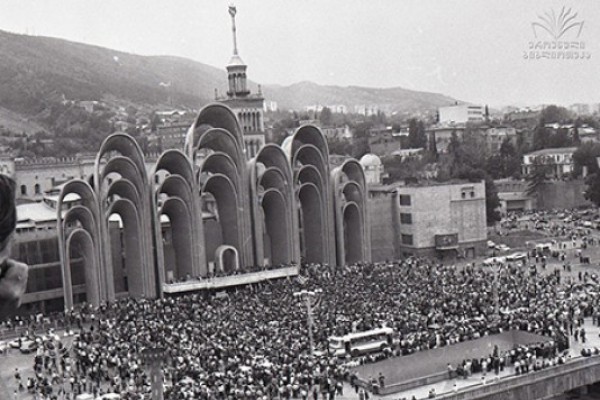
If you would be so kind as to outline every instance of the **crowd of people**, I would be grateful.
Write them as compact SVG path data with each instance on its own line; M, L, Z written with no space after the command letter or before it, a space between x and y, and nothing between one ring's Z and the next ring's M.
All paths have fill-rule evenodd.
M342 381L349 378L348 358L340 359L327 352L327 337L386 326L393 328L398 336L387 352L359 357L354 361L366 363L385 357L396 357L514 329L529 331L551 338L559 351L568 345L567 337L573 328L577 329L584 316L593 316L600 321L600 305L597 294L575 279L561 282L561 270L546 274L531 273L530 269L507 265L498 275L498 315L493 295L494 275L490 268L469 265L460 268L418 258L378 264L360 264L337 269L323 264L302 266L302 279L283 279L238 288L224 295L191 294L154 300L126 299L94 309L84 307L66 316L66 324L80 330L69 351L49 353L43 350L36 358L35 374L28 383L30 391L48 396L64 389L72 399L76 393L120 393L126 399L137 399L150 390L150 380L140 356L144 348L164 348L166 399L332 399L343 390ZM314 340L321 356L311 357L306 310L293 293L303 289L320 290L319 300L314 309Z

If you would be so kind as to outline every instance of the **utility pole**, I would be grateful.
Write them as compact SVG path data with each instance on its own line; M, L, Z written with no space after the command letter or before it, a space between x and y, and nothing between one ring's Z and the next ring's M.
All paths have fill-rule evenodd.
M314 356L314 346L313 327L314 323L313 316L313 307L319 295L322 291L321 289L317 289L313 291L303 290L299 292L295 292L293 295L303 301L306 308L307 316L307 323L309 340L310 354L312 356Z

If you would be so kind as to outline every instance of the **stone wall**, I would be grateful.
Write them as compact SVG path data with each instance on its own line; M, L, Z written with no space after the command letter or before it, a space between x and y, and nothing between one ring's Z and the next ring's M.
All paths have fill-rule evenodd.
M371 251L372 261L379 262L397 258L395 240L398 235L395 224L394 209L394 201L395 197L390 193L382 192L370 192L368 202L368 210L370 214L371 232Z
M593 205L583 197L586 189L586 186L583 180L575 180L573 181L555 181L545 183L540 189L536 199L536 209L541 210L562 209L579 207Z

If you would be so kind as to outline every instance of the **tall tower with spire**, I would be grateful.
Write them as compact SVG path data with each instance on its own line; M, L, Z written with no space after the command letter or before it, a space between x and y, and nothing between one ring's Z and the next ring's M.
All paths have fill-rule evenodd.
M260 90L260 85L258 93L254 94L248 89L246 72L247 66L242 60L238 52L236 25L236 20L237 8L233 5L229 5L229 13L231 17L233 40L233 54L226 68L228 76L228 88L226 97L221 98L217 97L217 100L226 104L235 112L237 116L244 133L244 138L246 146L246 154L248 159L254 157L265 143L264 118L264 99Z

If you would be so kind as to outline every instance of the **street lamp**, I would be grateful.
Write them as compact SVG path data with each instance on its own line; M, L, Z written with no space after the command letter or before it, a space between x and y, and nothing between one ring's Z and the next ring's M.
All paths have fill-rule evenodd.
M492 291L494 306L494 313L493 318L495 321L499 320L499 275L501 271L502 267L502 263L498 262L493 264L491 268L494 275Z
M314 349L313 326L314 322L313 317L313 307L316 303L318 297L322 291L321 289L317 289L313 291L305 290L293 293L294 297L299 298L304 301L306 307L307 317L307 324L309 337L310 355L314 357Z

